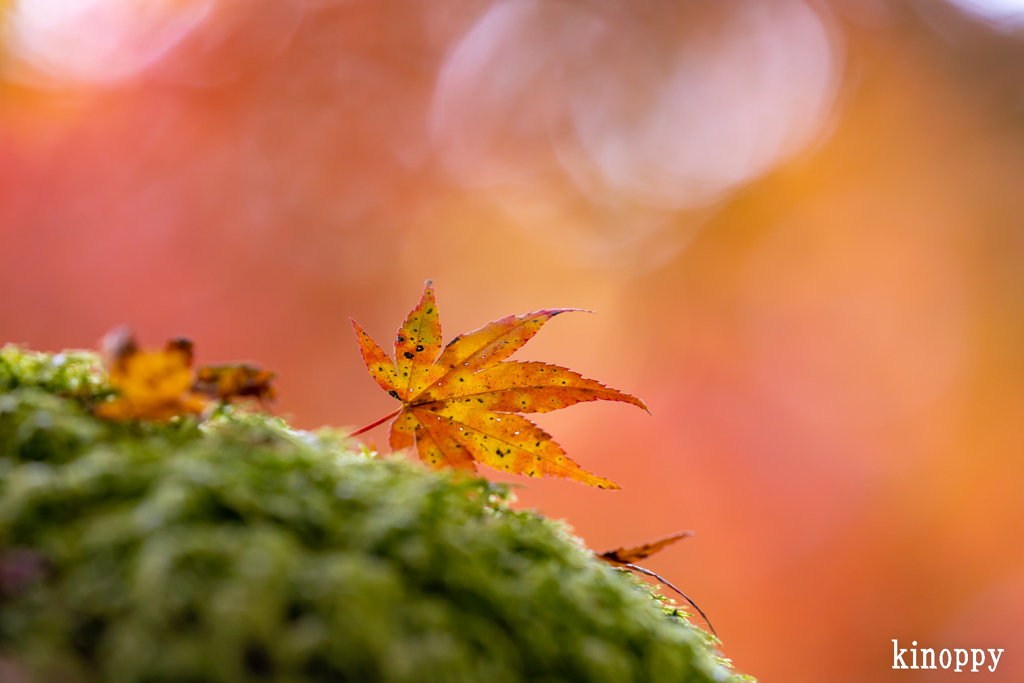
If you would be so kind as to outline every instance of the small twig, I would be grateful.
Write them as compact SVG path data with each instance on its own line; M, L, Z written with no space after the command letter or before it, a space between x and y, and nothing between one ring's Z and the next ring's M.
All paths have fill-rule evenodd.
M383 423L396 416L401 412L402 408L399 408L393 412L368 425L365 426L347 435L351 437L357 436Z
M629 569L636 571L654 578L660 582L673 590L683 597L701 616L705 621L713 634L717 637L717 633L704 612L683 592L671 583L659 575L645 568L632 564L626 563L624 566Z

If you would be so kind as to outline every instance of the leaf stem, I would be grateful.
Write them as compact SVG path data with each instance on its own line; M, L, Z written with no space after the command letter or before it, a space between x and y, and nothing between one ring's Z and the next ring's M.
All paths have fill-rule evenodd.
M624 566L631 569L652 577L673 590L684 598L701 616L707 624L713 634L717 637L717 633L705 614L687 595L667 580L655 573L647 569L627 562Z
M401 412L402 408L399 408L391 413L347 435L351 437L357 436L383 423L396 416Z

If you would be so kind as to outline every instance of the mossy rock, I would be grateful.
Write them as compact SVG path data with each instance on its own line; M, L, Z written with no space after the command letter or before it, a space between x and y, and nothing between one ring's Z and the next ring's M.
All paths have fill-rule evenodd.
M295 431L277 418L225 409L205 422L190 418L166 424L104 422L93 417L89 406L111 394L95 356L89 353L37 354L9 346L0 351L0 676L34 682L372 682L739 681L714 651L714 641L631 576L600 563L562 525L509 507L507 488L479 479L430 472L416 464L357 451L335 433Z

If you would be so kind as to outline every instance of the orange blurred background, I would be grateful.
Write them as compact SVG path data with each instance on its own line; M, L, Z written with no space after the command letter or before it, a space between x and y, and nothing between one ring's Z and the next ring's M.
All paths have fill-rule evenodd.
M950 672L891 671L893 637L932 648L1006 648L993 681L1024 681L1024 392L1024 3L1017 0L618 0L250 0L8 0L4 11L0 106L0 339L46 350L90 346L115 324L130 322L149 346L180 333L195 339L200 362L251 359L279 371L280 410L302 426L360 426L392 410L393 402L365 372L347 319L354 316L379 342L387 344L429 277L435 279L446 339L508 313L565 305L599 312L557 318L516 357L560 363L648 401L653 417L621 404L589 404L538 419L583 467L623 484L623 492L595 491L563 480L525 481L519 504L568 521L595 550L637 543L689 527L698 534L647 562L693 596L711 617L737 667L766 681L796 683L948 680ZM365 437L384 447L385 427Z

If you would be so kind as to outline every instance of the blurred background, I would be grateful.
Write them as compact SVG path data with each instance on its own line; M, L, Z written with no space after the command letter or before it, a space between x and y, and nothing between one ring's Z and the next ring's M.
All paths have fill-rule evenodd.
M583 467L623 484L621 493L592 490L569 482L524 480L519 504L568 521L593 549L604 550L691 528L697 534L647 564L682 587L709 613L737 667L763 680L793 683L947 680L954 672L892 672L892 638L938 648L1007 648L993 681L1024 681L1024 392L1024 0L5 0L0 24L0 339L46 350L95 346L113 325L130 322L149 346L181 333L196 340L199 363L251 359L280 372L278 409L303 427L364 425L394 409L362 367L348 316L387 346L429 277L435 279L446 339L506 314L564 305L598 312L558 317L516 357L560 363L648 401L653 417L621 404L588 404L538 419ZM386 427L365 436L386 450Z

